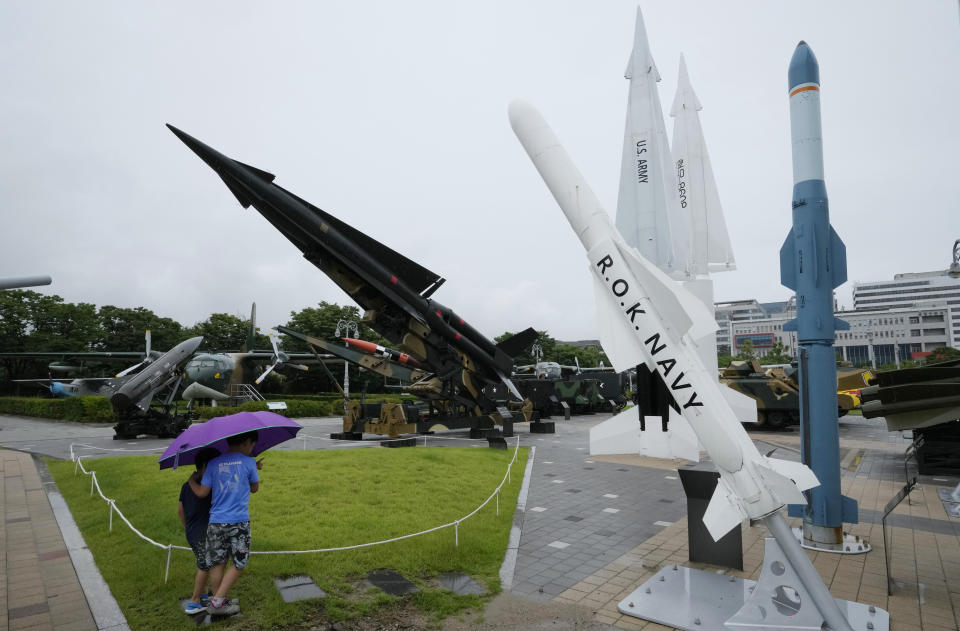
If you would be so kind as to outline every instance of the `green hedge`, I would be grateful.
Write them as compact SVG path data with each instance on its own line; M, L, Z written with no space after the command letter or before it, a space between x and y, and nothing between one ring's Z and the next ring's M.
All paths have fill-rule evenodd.
M108 398L97 396L73 396L64 398L53 399L34 397L0 397L0 414L39 417L58 420L64 420L80 422L113 422L113 413Z
M323 417L341 414L340 405L334 410L333 406L325 402L287 399L287 410L277 410L277 413L290 418L309 417ZM235 407L223 406L212 407L202 406L197 409L201 419L206 419L233 414L242 411L254 411L267 410L267 405L265 401L251 401Z

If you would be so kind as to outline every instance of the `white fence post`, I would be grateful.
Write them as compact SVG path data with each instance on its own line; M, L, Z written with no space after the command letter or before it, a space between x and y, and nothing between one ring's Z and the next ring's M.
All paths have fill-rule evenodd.
M165 583L169 582L168 581L170 564L172 551L172 544L167 544L167 550L168 554L167 555L166 568L164 582Z

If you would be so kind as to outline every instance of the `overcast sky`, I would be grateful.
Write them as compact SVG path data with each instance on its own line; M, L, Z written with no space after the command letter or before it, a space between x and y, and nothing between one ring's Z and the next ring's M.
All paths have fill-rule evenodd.
M435 296L491 336L532 325L562 339L595 338L592 292L583 249L512 132L505 111L510 100L520 96L540 109L607 208L615 214L627 89L623 74L632 45L635 1L371 2L42 2L23 0L0 2L0 276L51 274L54 284L37 290L99 305L144 306L189 326L216 311L245 316L256 300L261 328L286 322L289 313L323 301L353 303L254 210L242 209L218 177L163 126L168 121L230 156L278 175L276 182L448 279ZM885 280L900 272L945 269L960 228L957 148L960 143L960 19L957 0L820 2L642 2L652 53L662 75L660 94L667 112L673 99L680 52L685 53L739 270L714 276L716 299L785 300L791 293L779 283L779 248L790 227L792 182L786 69L798 40L807 40L820 61L826 178L832 223L846 244L850 281ZM838 289L841 303L850 306L851 282Z

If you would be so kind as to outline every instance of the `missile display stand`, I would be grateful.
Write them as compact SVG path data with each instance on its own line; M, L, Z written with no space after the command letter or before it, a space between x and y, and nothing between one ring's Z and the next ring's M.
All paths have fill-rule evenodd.
M889 629L889 613L873 606L832 598L810 561L793 564L790 558L796 554L805 555L797 546L782 516L778 512L763 521L773 535L765 540L764 560L759 580L755 581L673 565L666 566L618 604L621 613L676 628L691 631L729 629L748 629L752 631L798 630L818 631L863 630L884 631ZM840 614L846 620L830 618L831 612ZM837 604L835 608L819 605L829 603L829 598ZM777 541L784 540L784 548Z

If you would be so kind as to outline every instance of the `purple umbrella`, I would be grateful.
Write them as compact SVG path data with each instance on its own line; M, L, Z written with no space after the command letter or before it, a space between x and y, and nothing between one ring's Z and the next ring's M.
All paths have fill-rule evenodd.
M214 418L200 424L193 425L180 434L165 451L159 462L161 469L171 467L175 469L180 465L193 464L198 453L205 448L213 448L225 454L228 450L227 438L252 431L258 431L258 438L251 455L255 456L278 444L294 437L303 426L278 414L267 411L245 412Z

